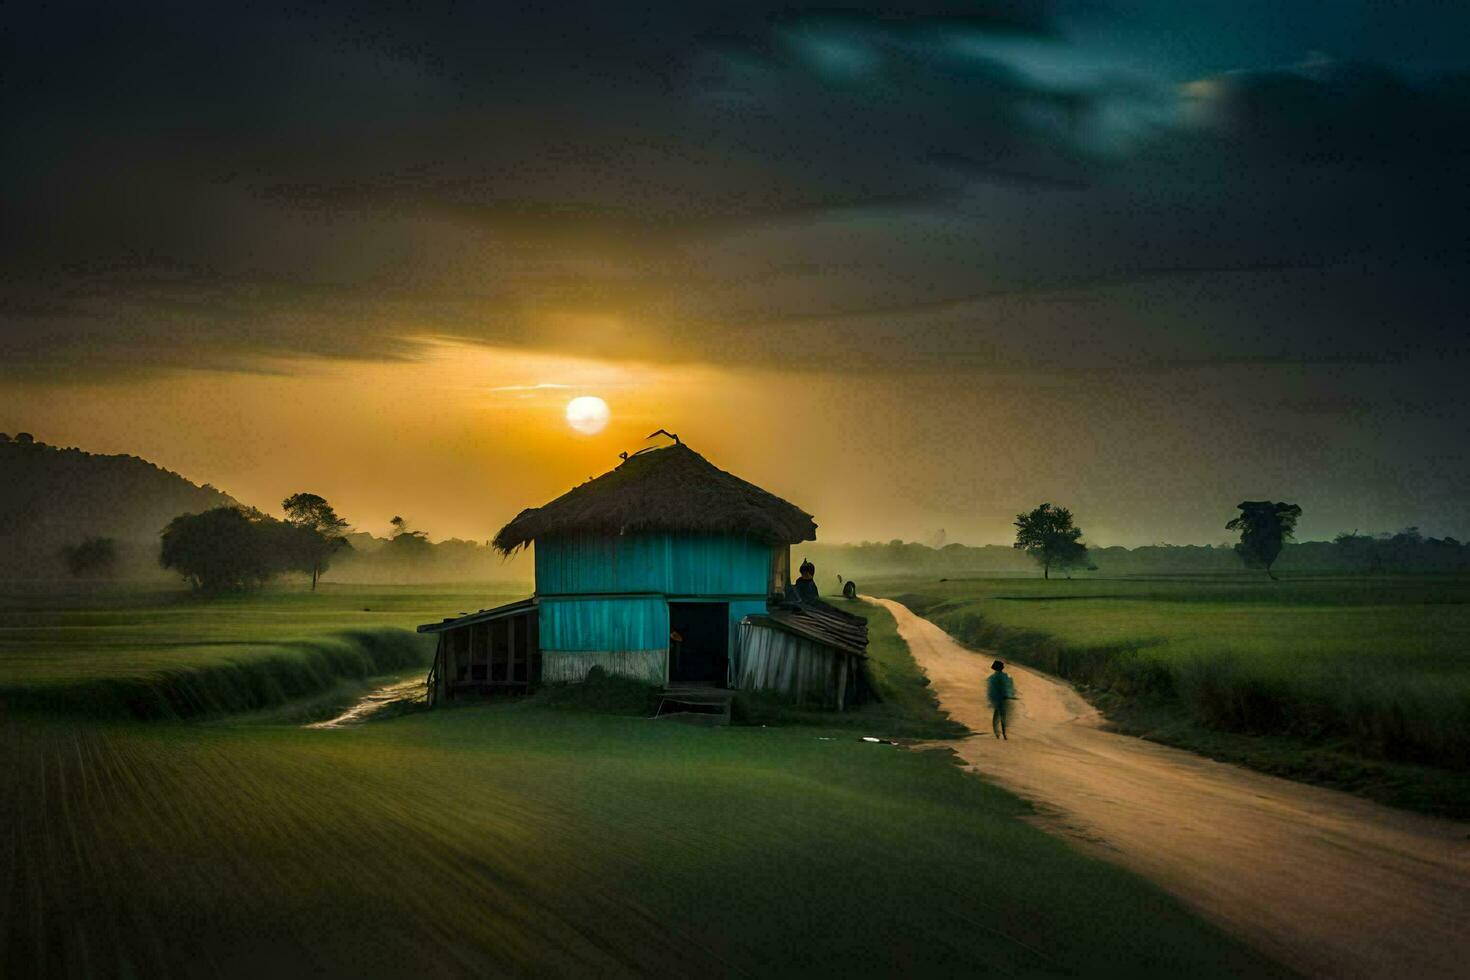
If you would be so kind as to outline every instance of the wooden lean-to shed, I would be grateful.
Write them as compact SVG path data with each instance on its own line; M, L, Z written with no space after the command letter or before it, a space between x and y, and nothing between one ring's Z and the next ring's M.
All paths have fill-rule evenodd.
M766 690L795 700L843 707L862 692L867 621L821 603L800 603L790 592L790 545L816 539L813 518L794 505L715 466L678 441L629 456L618 467L537 508L526 509L500 531L493 544L505 554L533 546L536 583L532 598L419 628L441 636L430 688L436 701L466 688L527 687L539 683L578 682L594 667L655 685Z

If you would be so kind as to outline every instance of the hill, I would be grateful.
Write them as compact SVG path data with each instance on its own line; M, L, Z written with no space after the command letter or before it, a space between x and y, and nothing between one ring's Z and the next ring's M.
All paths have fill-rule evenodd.
M66 575L60 549L94 536L114 538L118 545L119 571L125 574L157 573L156 560L160 530L177 515L237 504L232 497L208 485L200 486L177 474L135 456L93 454L78 449L50 446L24 436L0 438L0 578L37 580L57 578Z

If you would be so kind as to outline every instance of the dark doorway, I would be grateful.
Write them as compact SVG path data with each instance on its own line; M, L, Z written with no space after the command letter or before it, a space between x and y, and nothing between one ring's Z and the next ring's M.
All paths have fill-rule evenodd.
M729 611L727 603L690 603L670 602L670 633L669 676L671 683L700 684L723 687L727 681ZM683 638L677 641L672 638L676 634Z

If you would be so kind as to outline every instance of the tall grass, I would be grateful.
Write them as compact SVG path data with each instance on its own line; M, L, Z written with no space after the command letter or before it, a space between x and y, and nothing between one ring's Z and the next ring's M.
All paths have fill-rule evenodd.
M1273 587L1227 582L1090 581L1054 583L1048 588L1013 582L930 584L898 598L969 646L988 650L1123 699L1175 703L1203 726L1226 732L1282 736L1335 746L1365 757L1470 771L1470 608L1465 581L1430 578L1423 581L1310 580Z
M62 592L37 590L0 596L0 703L14 710L39 710L114 718L182 718L265 709L321 694L344 682L427 668L434 641L411 632L414 625L500 603L505 597L485 594L476 587L356 587L325 583L317 594L295 586L270 588L246 595L202 599L184 592L125 588Z
M402 630L383 629L354 631L239 649L235 659L163 668L148 672L90 678L81 676L38 684L0 684L0 705L12 710L71 714L103 718L176 719L259 710L319 694L345 679L358 679L427 668L432 655L432 640Z

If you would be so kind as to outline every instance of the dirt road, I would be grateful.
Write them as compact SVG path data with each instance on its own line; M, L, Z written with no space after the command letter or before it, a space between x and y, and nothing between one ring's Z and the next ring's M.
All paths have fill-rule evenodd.
M992 658L966 650L934 625L892 600L871 600L888 607L946 711L980 735L953 744L972 768L1038 805L1049 828L1073 836L1100 854L1150 878L1198 911L1284 963L1311 975L1400 977L1470 976L1470 824L1417 816L1336 792L1271 777L1102 729L1099 715L1062 681L1012 665L1018 698L1008 742L993 739L983 688Z

